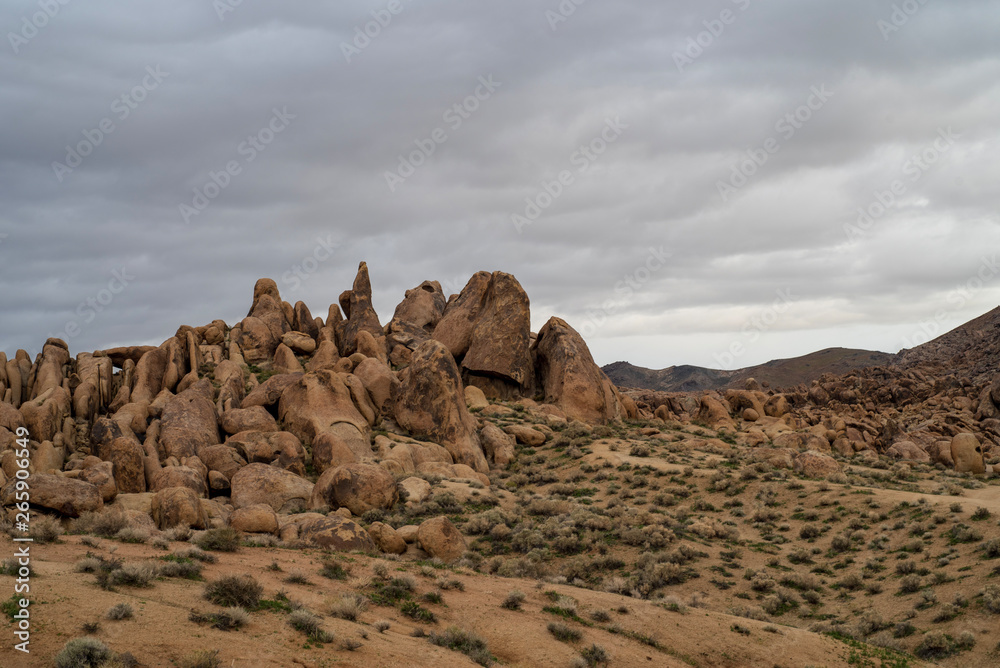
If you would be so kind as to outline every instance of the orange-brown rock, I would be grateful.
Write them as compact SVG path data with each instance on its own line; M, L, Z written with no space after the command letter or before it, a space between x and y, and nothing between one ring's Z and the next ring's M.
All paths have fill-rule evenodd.
M329 469L320 476L313 489L309 508L315 509L326 506L333 509L346 508L354 515L361 516L370 510L377 509L387 510L392 508L399 499L394 478L385 468L373 464L353 463Z

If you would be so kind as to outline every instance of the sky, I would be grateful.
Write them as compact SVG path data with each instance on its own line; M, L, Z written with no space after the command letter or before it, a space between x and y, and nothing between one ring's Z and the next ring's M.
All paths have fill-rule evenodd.
M252 0L148 1L9 0L0 10L0 350L38 352L49 335L65 339L73 353L120 345L160 344L184 324L198 326L220 317L232 326L247 314L256 278L275 278L283 298L323 316L367 260L378 314L384 325L407 289L438 279L447 294L459 292L473 272L501 270L515 275L530 296L533 328L558 315L584 334L598 364L623 360L654 369L685 363L731 369L838 345L894 352L923 342L1000 305L1000 161L1000 3L974 0L711 0L508 0L491 3L403 0L273 3Z

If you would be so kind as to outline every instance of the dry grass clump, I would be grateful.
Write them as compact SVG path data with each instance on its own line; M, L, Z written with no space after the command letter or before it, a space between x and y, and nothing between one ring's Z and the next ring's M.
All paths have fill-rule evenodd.
M210 529L202 533L195 538L193 542L203 550L230 552L236 552L240 546L241 536L240 532L230 527L224 527L222 528Z
M35 542L45 544L55 542L64 533L63 528L60 522L57 518L47 515L35 515L31 521L29 531L29 535Z
M329 612L331 616L350 621L356 621L361 613L367 609L368 602L366 598L357 593L349 593L344 595L338 600L331 604Z
M106 616L108 620L120 620L129 619L134 616L134 610L130 604L123 602L115 605L107 611Z
M495 660L489 651L486 642L475 633L453 626L440 633L432 632L428 635L429 641L436 645L446 647L454 651L462 652L479 665L487 667L493 665Z
M318 643L328 643L333 641L334 635L322 629L320 618L314 614L304 609L300 609L290 614L288 620L288 624L297 630L305 634L309 640Z
M523 602L525 599L525 594L518 590L512 590L507 595L501 604L501 607L510 610L520 610Z
M264 588L251 575L230 575L221 578L206 585L204 594L205 598L220 606L238 606L248 609L256 609L259 605Z

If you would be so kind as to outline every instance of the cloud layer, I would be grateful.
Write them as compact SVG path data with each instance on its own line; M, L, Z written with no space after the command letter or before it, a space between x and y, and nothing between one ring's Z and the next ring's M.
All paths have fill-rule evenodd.
M476 270L505 270L517 276L531 297L536 327L557 314L585 333L600 364L623 358L652 368L682 363L742 366L837 345L896 351L981 314L1000 303L997 161L1000 90L1000 9L990 1L821 2L582 0L488 3L388 0L301 7L225 0L175 3L83 2L11 2L0 8L3 122L0 141L0 349L36 351L48 335L63 336L74 352L121 344L161 342L181 324L203 324L218 316L233 324L246 312L256 277L271 276L289 301L303 300L319 315L350 285L359 260L368 260L379 314L386 321L405 290L431 278L456 292Z

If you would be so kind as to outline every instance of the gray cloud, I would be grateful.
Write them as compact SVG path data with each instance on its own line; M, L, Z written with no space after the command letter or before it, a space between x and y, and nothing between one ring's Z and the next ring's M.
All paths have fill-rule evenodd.
M456 291L476 269L513 272L531 295L536 327L554 313L585 330L600 363L622 358L646 365L709 364L785 288L797 299L740 359L747 364L840 344L894 350L925 320L942 311L954 326L997 305L1000 278L956 298L1000 240L996 163L1000 9L986 0L927 4L886 36L878 21L892 21L893 2L867 2L586 2L550 29L557 2L401 2L402 10L347 63L343 49L387 2L347 2L324 6L276 6L243 2L219 18L211 3L69 2L15 52L10 40L39 9L37 2L8 3L3 10L0 157L0 349L32 349L76 321L73 352L126 343L159 343L182 325L244 316L255 278L273 276L289 301L302 299L319 315L350 285L358 260L369 261L378 312L386 320L406 289L429 277ZM771 137L779 149L724 201L717 185ZM392 193L384 177L439 128L447 137ZM565 170L573 180L520 234L512 221ZM107 118L115 127L61 180L52 168ZM844 231L896 179L906 187L860 237ZM186 222L181 212L234 160L240 169L205 209ZM304 280L282 280L325 239L335 239L337 251ZM789 136L781 122L823 85L834 94ZM914 180L912 162L948 127L961 136ZM267 128L276 108L294 116L250 161L245 142ZM592 161L578 154L616 116L627 128ZM501 85L464 116L446 115L491 75ZM116 269L136 276L107 305L100 302ZM669 261L638 282L651 248L670 253ZM149 67L168 74L133 97ZM679 71L676 61L693 41L703 50Z

